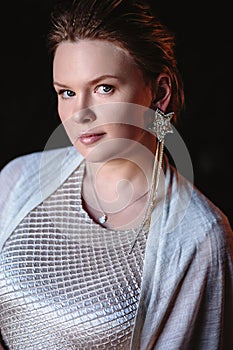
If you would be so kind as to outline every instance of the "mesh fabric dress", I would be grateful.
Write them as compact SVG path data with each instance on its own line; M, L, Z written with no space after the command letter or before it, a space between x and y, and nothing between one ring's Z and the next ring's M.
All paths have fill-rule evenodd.
M84 162L78 169L70 176L62 186L47 199L28 214L21 222L6 242L1 255L0 276L0 325L3 338L10 350L17 349L27 350L36 349L64 350L80 349L84 350L97 349L129 349L133 326L139 299L143 263L147 233L142 231L131 254L128 254L135 235L135 230L118 231L114 230L108 230L95 223L83 209L80 195L82 179L84 171Z

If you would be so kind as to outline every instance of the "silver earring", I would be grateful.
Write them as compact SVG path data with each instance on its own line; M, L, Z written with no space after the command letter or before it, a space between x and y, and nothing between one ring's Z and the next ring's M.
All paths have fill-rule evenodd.
M167 133L173 133L172 127L170 122L174 114L174 112L171 112L167 114L164 113L161 109L157 108L155 111L154 118L153 122L147 127L147 129L156 135L159 142L165 141L164 140L164 138Z

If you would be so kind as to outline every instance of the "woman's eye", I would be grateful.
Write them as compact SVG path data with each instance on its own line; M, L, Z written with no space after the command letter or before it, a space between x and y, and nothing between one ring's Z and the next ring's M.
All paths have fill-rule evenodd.
M96 87L95 92L97 92L101 94L108 94L112 92L113 90L113 86L105 84L97 86L97 89Z
M71 97L75 96L75 92L74 92L70 90L60 90L59 93L60 96L61 94L62 98L67 99L71 98Z

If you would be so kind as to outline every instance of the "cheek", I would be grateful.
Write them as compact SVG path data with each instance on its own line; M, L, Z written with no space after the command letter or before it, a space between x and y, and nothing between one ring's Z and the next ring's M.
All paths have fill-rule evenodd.
M112 124L108 129L109 134L110 134L112 139L116 139L114 140L120 139L137 140L144 132L145 131L141 128L136 126L130 125L116 124Z
M138 94L138 98L139 104L146 107L150 107L151 105L152 100L152 96L151 89L147 88L145 88L140 92Z
M68 104L62 103L63 102L58 102L58 113L60 118L63 124L63 122L64 122L72 116L71 109Z
M145 133L144 132L143 128L138 127L134 126L131 126L127 128L127 132L128 138L136 141L136 140L140 139L141 135Z
M73 118L71 118L71 114L67 112L67 107L63 107L65 106L63 104L59 105L58 103L58 113L62 124L66 132L66 133L70 140L72 144L74 144L78 134L78 126L76 122L75 124Z

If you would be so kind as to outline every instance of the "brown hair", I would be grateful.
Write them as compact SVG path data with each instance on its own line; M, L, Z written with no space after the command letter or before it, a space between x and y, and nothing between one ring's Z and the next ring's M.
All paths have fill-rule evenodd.
M171 99L168 107L168 111L173 111L177 117L184 106L184 97L183 84L177 66L174 50L175 45L174 34L170 32L166 26L160 22L158 18L153 14L150 7L145 1L141 0L75 0L73 1L62 1L56 5L51 15L52 26L48 38L49 49L53 56L60 42L67 41L75 42L81 39L92 39L107 40L115 43L128 51L142 70L146 77L153 80L161 73L165 73L169 75L171 84Z

